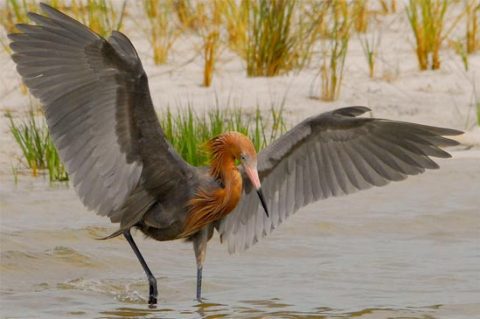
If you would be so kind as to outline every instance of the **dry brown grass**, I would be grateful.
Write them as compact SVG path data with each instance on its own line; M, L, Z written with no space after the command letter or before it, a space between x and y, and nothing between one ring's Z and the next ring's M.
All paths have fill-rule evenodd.
M479 4L476 0L465 0L466 27L466 48L467 54L471 54L477 51L480 47L480 41L478 33L479 29L480 2Z
M354 1L353 6L354 23L355 31L359 33L364 33L367 31L368 25L368 0L356 0L358 1Z
M2 6L0 10L0 25L5 29L7 33L11 33L16 31L15 24L28 22L27 12L32 11L38 11L38 6L36 2L31 0L27 1L27 0L22 1L16 0L6 0Z
M225 0L226 4L223 13L225 21L225 27L228 34L228 47L244 59L246 58L246 50L248 38L249 7L249 1L240 1L239 3L235 0Z
M386 14L395 13L397 10L397 1L395 0L389 0L391 1L385 0L379 0L383 13Z
M322 60L322 64L320 69L321 87L321 99L325 101L333 101L339 98L346 56L351 35L352 24L353 24L351 8L345 0L333 0L326 6L327 14L327 33L329 37L323 41Z
M152 47L154 63L157 64L163 64L167 62L170 50L180 34L180 30L176 27L171 15L174 13L174 0L143 0L143 8L148 21L148 29L146 30L150 43Z
M215 66L218 58L221 43L221 39L220 37L223 18L222 15L226 2L222 1L199 1L196 5L193 15L194 15L198 33L200 34L202 41L202 49L204 61L203 78L203 85L207 87L211 85L215 70Z
M420 70L424 70L431 69L435 70L440 68L440 58L439 53L443 38L442 33L444 29L444 19L448 4L448 0L410 0L406 10L410 24L416 40L416 54Z
M79 0L72 0L69 7L66 2L67 1L57 0L56 3L56 8L65 8L63 10L72 15L76 19L84 24L97 33L103 36L107 36L114 30L122 30L123 22L126 10L126 0L121 1L105 0L89 0L85 1ZM64 10L68 7L71 10Z
M309 23L305 23L303 7L301 1L287 0L279 0L275 1L263 0L256 1L250 0L245 0L248 4L248 38L245 57L246 57L247 71L247 76L276 76L294 70L299 70L307 63L310 57L312 41L311 34L315 26Z

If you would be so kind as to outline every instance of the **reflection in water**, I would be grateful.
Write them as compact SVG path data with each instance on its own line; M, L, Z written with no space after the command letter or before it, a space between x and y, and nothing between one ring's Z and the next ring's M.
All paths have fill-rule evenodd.
M131 318L165 318L164 314L167 315L173 311L172 309L149 309L122 307L118 308L118 309L110 311L104 311L99 313L102 315L100 318Z
M123 238L104 241L95 240L115 229L108 220L85 210L70 188L51 189L43 181L33 180L27 185L0 185L0 317L53 319L62 318L282 318L410 318L463 319L480 318L480 257L478 253L480 219L478 189L480 170L477 157L441 161L442 169L397 184L311 205L292 217L266 240L239 256L228 256L216 237L209 244L204 284L205 302L200 304L193 300L195 288L195 263L190 245L180 242L161 243L144 239L138 232L134 235L158 281L159 305L151 310L146 304L147 283L142 269Z
M206 303L194 305L183 309L173 309L169 308L149 309L145 306L142 308L120 307L114 310L101 312L98 318L107 319L132 318L158 319L173 318L250 318L255 319L278 318L301 319L356 318L370 319L391 318L414 319L430 319L439 318L428 308L438 310L443 306L437 305L420 309L368 308L352 312L346 312L336 311L327 307L317 309L317 311L304 311L276 310L277 306L277 302L273 300L252 300L251 303L255 305L251 307L245 306L240 306L230 307L226 305Z

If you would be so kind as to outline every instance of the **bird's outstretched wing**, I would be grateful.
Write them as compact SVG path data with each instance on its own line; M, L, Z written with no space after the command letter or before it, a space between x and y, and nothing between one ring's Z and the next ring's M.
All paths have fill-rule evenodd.
M14 52L12 58L17 65L17 69L31 93L39 99L43 105L50 132L69 173L78 194L85 205L100 214L109 216L115 223L121 221L125 212L132 214L128 219L134 219L137 212L144 210L156 200L163 201L182 184L187 183L192 168L177 155L166 140L153 107L148 86L148 80L135 49L127 37L119 32L113 32L108 41L92 31L82 24L45 4L40 4L45 16L29 12L29 16L37 25L21 24L17 26L20 33L10 34L10 46Z
M219 222L218 228L222 241L228 242L228 248L231 253L246 249L270 232L298 209L314 201L334 196L344 195L375 186L382 186L391 181L403 180L409 175L414 175L439 166L430 157L446 158L451 156L438 147L455 145L458 143L442 136L457 135L463 133L455 130L381 119L356 117L370 110L365 107L347 107L306 119L258 154L258 168L264 194L270 214L269 219L264 213L256 193L250 187L248 179L244 179L245 184L243 196L236 209Z

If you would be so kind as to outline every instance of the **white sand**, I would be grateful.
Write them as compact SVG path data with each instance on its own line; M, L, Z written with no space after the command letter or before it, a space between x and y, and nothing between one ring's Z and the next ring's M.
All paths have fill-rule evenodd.
M135 30L134 24L130 22L124 31L132 40L139 53L150 80L151 93L158 112L168 106L174 108L190 104L199 110L214 106L218 96L220 107L231 106L252 109L258 106L267 110L272 104L279 105L284 98L289 122L293 124L308 116L338 107L353 105L364 105L372 108L372 116L454 128L467 131L466 135L459 137L460 142L469 145L480 145L480 130L475 123L475 104L480 98L480 53L469 56L470 71L466 73L460 59L446 44L441 52L442 68L438 71L418 71L414 47L414 39L404 12L402 8L398 13L384 17L376 30L381 30L381 39L375 79L369 79L367 64L357 35L352 37L347 57L341 95L338 101L328 103L310 97L320 95L320 83L318 74L321 58L316 56L309 67L300 72L272 78L248 78L242 60L227 49L223 48L211 88L201 87L203 64L199 49L199 38L191 35L180 38L175 44L168 64L163 66L153 66L149 45L144 36ZM20 118L29 107L29 97L21 93L18 87L20 82L13 63L3 50L0 54L0 111L2 115L8 110ZM10 177L12 165L17 165L20 151L9 132L7 120L3 115L0 120L0 180ZM452 34L455 39L463 34L463 22ZM135 10L130 3L130 10Z

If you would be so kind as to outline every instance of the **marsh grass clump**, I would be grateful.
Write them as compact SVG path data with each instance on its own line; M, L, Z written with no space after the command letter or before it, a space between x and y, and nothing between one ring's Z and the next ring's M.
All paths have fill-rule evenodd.
M28 18L27 13L30 11L38 11L38 7L35 1L31 0L7 0L3 2L0 1L0 24L8 35L8 33L13 33L17 31L15 25L21 23L28 23ZM11 54L11 50L8 45L8 40L5 38L0 38L0 46L9 54Z
M26 120L19 122L15 121L10 114L6 114L10 122L10 131L16 142L19 146L22 152L23 158L28 168L31 169L33 176L37 176L39 171L46 170L48 173L50 181L68 181L68 175L50 136L44 119L37 119L32 111L30 111Z
M228 47L242 58L246 60L246 51L248 36L249 5L249 1L240 1L239 3L235 0L225 0L225 5L223 14L225 20L224 24L228 35Z
M346 1L340 0L335 0L328 3L326 9L328 12L326 24L327 28L326 32L329 37L322 41L322 62L320 70L321 86L321 99L325 101L333 101L339 98L346 56L351 35L352 17L349 6Z
M197 3L196 9L195 11L198 28L197 28L202 40L202 51L204 60L203 79L203 86L208 87L210 86L212 82L216 64L219 54L221 43L221 37L222 15L223 9L226 4L224 1L207 1Z
M70 11L74 18L78 20L100 35L104 37L108 36L113 30L121 30L125 14L127 1L125 0L121 1L105 0L89 0L85 1L77 0L72 0L70 4ZM115 4L122 4L118 9Z
M53 7L66 12L96 32L103 36L107 36L113 30L117 30L121 29L126 8L126 0L121 1L105 0L73 0L69 1L63 0L51 0L46 2ZM15 24L20 23L29 23L27 12L38 12L38 3L41 1L31 0L7 0L1 10L0 21L1 25L5 28L8 33L15 32ZM120 8L116 8L115 4L121 4Z
M35 1L29 0L6 0L2 5L0 12L0 23L7 33L11 33L16 31L15 25L19 23L27 23L28 21L27 13L30 11L37 11L38 7Z
M480 47L480 41L478 31L479 33L479 26L480 4L475 0L465 0L465 9L464 7L466 18L466 53L471 54L477 51Z
M203 146L210 139L226 131L234 130L242 133L250 137L258 151L262 149L282 134L286 130L286 126L283 111L283 107L271 107L269 116L264 116L258 107L253 114L248 113L240 108L234 108L220 109L217 107L201 113L195 112L190 103L186 108L174 114L169 109L159 116L166 137L181 156L189 163L195 166L204 165L208 165L208 155Z
M353 14L355 31L359 33L364 33L367 31L368 27L368 0L358 0L353 2Z
M295 68L301 68L308 59L310 50L308 45L305 41L309 39L309 34L312 28L301 23L301 18L299 14L299 2L294 0L278 0L274 1L264 0L255 1L245 0L248 7L248 33L245 57L246 57L247 71L247 76L275 76L289 71Z
M176 15L182 26L181 28L194 30L197 25L196 20L196 16L194 6L190 0L174 0L174 8Z
M153 59L155 64L163 64L167 62L169 52L180 33L174 22L172 21L171 17L174 11L174 4L173 0L143 0L143 8L148 21L148 27L146 30L153 53Z
M445 0L409 0L406 7L406 11L410 25L415 37L417 58L420 70L425 70L430 69L435 70L440 68L441 64L439 52L442 44L445 39L457 24L460 20L463 14L457 16L447 29L445 23L445 18L449 7L454 2Z
M114 30L120 30L123 24L127 1L101 0L73 0L69 1L65 0L51 0L46 2L53 7L62 10L104 37L109 35ZM41 1L31 0L6 0L0 9L0 23L8 34L16 31L15 25L21 23L29 23L27 12L38 12L39 8L38 3ZM5 40L1 39L1 44L7 52L11 53ZM116 6L120 3L120 7Z

